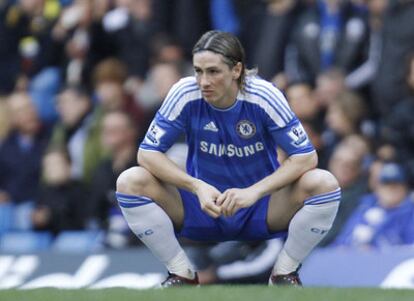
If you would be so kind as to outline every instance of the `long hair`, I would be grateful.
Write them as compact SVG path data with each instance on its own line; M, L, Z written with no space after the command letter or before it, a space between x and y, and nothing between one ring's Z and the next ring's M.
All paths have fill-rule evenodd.
M204 33L198 41L193 48L192 53L193 55L199 52L204 51L210 51L221 55L225 64L232 68L239 62L242 64L241 74L237 81L240 90L243 91L245 86L245 82L246 76L257 74L255 69L251 70L247 69L245 65L245 52L243 47L241 43L237 37L232 34L225 32L214 30Z

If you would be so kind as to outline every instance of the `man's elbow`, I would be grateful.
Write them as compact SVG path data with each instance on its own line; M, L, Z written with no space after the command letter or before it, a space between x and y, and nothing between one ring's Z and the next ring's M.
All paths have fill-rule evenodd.
M137 162L139 166L146 167L147 163L147 154L146 154L147 152L143 150L139 149L137 155Z
M313 169L317 167L318 165L318 156L316 151L315 151L309 154L308 164L309 168L309 169Z
M306 172L313 169L317 167L318 163L318 156L316 152L316 151L306 154L296 155L293 157L296 163L300 168L303 171L301 172Z
M139 149L137 155L137 161L139 165L140 166L146 168L147 170L151 170L151 168L157 161L161 160L161 152L148 150Z

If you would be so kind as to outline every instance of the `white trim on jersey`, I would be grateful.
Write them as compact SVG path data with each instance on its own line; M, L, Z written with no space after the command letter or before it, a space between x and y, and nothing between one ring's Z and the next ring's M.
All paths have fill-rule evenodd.
M247 96L245 100L252 103L257 103L272 119L279 127L283 127L293 119L294 115L288 105L287 101L281 92L275 87L270 83L258 78L250 78L246 83L245 91L245 95ZM250 96L254 101L249 100L249 96Z
M274 85L269 82L259 78L252 78L248 81L248 85L249 84L255 85L253 87L262 92L266 93L266 95L275 101L275 106L276 104L277 108L284 112L287 115L284 115L288 118L288 122L292 117L293 119L293 113L289 106L287 101L285 97L280 90L275 87Z
M241 100L257 105L264 110L277 125L277 126L281 128L285 126L286 126L287 123L277 111L266 101L261 97L254 95Z
M279 127L281 128L287 125L292 119L294 115L282 93L270 83L258 78L249 78L246 84L245 93L241 94L239 91L237 98L239 100L248 102L257 105L264 110L275 123ZM182 79L172 87L159 111L161 115L171 121L175 120L179 116L186 105L190 102L202 99L202 96L194 76L190 76Z
M186 93L193 92L199 90L198 86L196 82L195 78L190 76L191 77L186 77L182 79L175 84L173 86L170 90L159 111L162 116L167 117L175 107L176 105ZM202 93L199 93L200 98Z
M153 149L146 149L140 146L138 149L144 151L148 152L152 152L163 153L164 154L162 151Z
M201 93L199 89L195 90L188 91L181 95L180 99L175 102L175 104L169 112L167 112L166 118L171 121L175 120L181 113L186 105L190 102L199 100L202 98Z
M317 151L314 149L313 150L306 152L300 153L296 153L289 156L295 156L308 155Z

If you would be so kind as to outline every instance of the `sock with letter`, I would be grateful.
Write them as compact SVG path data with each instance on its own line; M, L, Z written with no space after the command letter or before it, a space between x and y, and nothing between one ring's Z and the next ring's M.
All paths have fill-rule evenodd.
M176 238L172 222L170 218L161 207L156 204L153 200L147 197L131 195L116 192L116 195L123 214L129 226L134 233L166 267L170 273L176 274L185 278L192 279L195 277L194 269L187 256L179 244Z
M273 274L280 275L288 274L298 269L301 263L330 230L338 210L341 193L340 187L334 191L313 196L304 201L304 205L293 217L289 225L287 239L278 257L273 270Z

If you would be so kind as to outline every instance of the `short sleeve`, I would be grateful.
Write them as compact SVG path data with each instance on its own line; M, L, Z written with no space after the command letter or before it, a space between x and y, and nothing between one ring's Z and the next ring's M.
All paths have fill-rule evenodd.
M191 102L196 100L200 97L200 93L194 77L186 77L174 84L149 127L144 139L140 146L140 149L158 151L163 152L167 151L183 132L185 132L189 118L187 116L188 107Z
M289 155L310 153L315 150L306 132L298 118L294 117L290 122L283 127L282 128L269 126L269 130L276 144L284 151Z
M147 150L166 152L174 143L178 138L184 131L184 128L182 122L178 122L178 120L170 121L164 117L158 112L148 128L146 135L140 146L140 149Z

